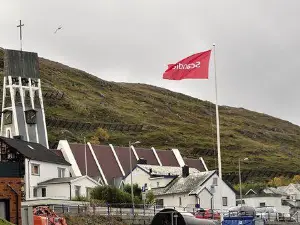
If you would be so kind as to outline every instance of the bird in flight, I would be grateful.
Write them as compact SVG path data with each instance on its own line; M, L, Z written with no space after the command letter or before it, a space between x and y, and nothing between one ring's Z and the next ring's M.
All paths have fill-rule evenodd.
M55 30L54 34L57 33L58 30L62 29L62 26L60 26Z

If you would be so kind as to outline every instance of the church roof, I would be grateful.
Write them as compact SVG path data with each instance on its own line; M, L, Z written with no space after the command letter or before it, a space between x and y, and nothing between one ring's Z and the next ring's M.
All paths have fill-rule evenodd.
M151 149L139 148L135 148L137 154L139 158L142 158L147 160L147 164L152 165L159 165L159 164L152 150Z
M120 179L124 178L130 174L130 160L129 147L122 147L110 145L103 145L87 144L87 163L88 161L87 169L88 173L87 175L97 180L96 178L102 178L103 183L114 184L118 184ZM173 151L171 150L157 150L153 148L142 148L134 147L135 151L131 151L132 168L134 169L137 165L137 159L144 159L147 161L146 165L160 166L161 161L162 166L173 167L180 167L179 163ZM68 143L77 165L82 175L85 174L85 165L84 144L76 144ZM200 171L206 171L202 161L198 159L184 159L184 162L191 168L195 168ZM64 150L67 151L68 147Z
M174 154L171 150L156 150L156 152L162 164L162 165L167 166L180 166Z
M70 147L75 159L78 166L83 176L85 173L85 145L83 144L70 144ZM86 146L87 151L87 158L88 166L87 164L88 171L87 169L88 174L87 175L97 180L97 179L100 175L100 173L97 165L88 146Z
M129 152L129 148L127 147L114 147L115 150L118 158L122 167L126 176L127 175L130 173L130 163ZM137 160L134 154L132 152L131 156L133 168L137 165Z
M202 161L198 159L196 159L184 158L184 160L185 164L191 168L195 168L199 170L200 171L204 171L206 170L204 165Z
M3 137L0 137L0 140L16 150L26 158L39 161L57 164L66 165L71 165L71 164L67 162L64 158L59 156L44 146L38 143L29 142L19 139L15 139Z
M106 179L109 184L113 184L115 179L119 179L119 178L123 177L123 175L118 164L114 155L110 147L111 146L96 145L92 145L94 152L99 163L100 164L104 174L105 174Z

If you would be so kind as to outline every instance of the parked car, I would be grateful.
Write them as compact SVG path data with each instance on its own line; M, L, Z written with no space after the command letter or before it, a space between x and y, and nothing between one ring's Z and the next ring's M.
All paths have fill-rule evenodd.
M204 219L214 219L219 220L220 218L220 213L218 213L218 212L211 209L201 209L195 212L195 217L201 219L199 218Z
M255 208L256 213L256 217L259 218L264 219L266 221L279 221L279 216L276 209L273 207L257 207L259 208Z

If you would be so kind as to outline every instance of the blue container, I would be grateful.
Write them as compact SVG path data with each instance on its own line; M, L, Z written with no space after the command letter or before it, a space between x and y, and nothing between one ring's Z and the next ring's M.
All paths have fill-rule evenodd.
M223 220L222 225L255 225L255 221L253 216L237 216L235 217L224 217Z

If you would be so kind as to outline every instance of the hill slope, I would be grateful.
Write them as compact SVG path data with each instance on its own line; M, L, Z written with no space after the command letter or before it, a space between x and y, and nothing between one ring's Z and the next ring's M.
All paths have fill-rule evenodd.
M143 124L147 127L140 132L122 132L118 131L110 132L110 143L127 146L129 140L141 140L142 146L147 147L153 146L158 149L179 148L186 156L195 157L203 156L209 167L214 169L216 164L215 111L212 103L160 88L143 84L135 84L108 82L79 70L68 67L64 65L40 58L40 67L43 91L50 91L59 90L65 94L61 101L45 97L46 118L56 118L93 123L98 122L109 122L133 124ZM238 157L247 157L251 159L246 167L260 171L264 170L275 171L298 171L298 156L300 152L300 127L288 122L266 115L239 108L221 106L220 111L221 143L223 165L225 172L236 171ZM84 136L92 135L84 132L79 128L67 131L61 127L48 127L50 141L56 141L63 138L67 138L72 141L81 141ZM0 49L0 73L3 66L3 53Z

